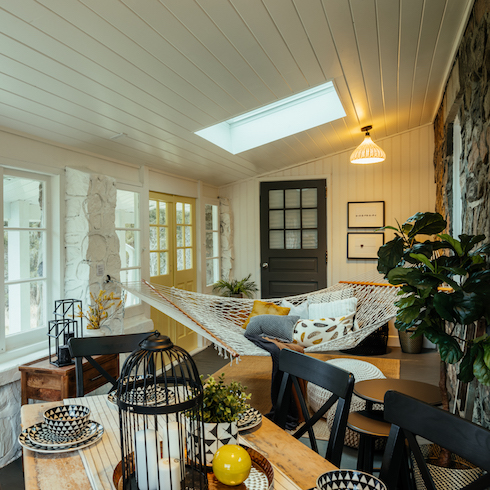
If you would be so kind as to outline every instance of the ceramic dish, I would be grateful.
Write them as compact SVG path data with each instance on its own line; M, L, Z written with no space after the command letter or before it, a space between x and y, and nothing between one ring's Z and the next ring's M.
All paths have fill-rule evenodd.
M342 488L356 490L387 490L387 487L377 478L370 474L355 470L350 470L338 469L322 474L317 480L317 490L336 490Z
M43 415L45 423L51 432L59 437L67 438L76 436L81 433L83 429L86 425L90 414L90 410L88 407L81 405L61 405L52 408L45 411Z
M139 386L125 393L127 399L123 398L123 400L133 405L144 405L146 400L146 405L159 405L165 402L169 404L173 403L175 397L173 391L168 390L169 394L168 401L165 393L165 389L158 385L157 385L154 393L151 393L148 399L145 394L145 390L143 386ZM108 401L117 406L117 388L108 394Z
M69 438L60 438L53 434L44 423L39 423L28 428L28 437L32 443L43 446L59 448L69 446L83 442L93 437L102 426L94 421L88 421L87 424L79 435Z
M19 436L18 440L21 446L33 451L43 453L55 453L70 452L87 447L95 443L102 438L104 431L102 425L98 424L96 433L90 438L84 441L68 446L54 447L33 443L29 438L28 432L30 428L25 429Z
M250 408L241 414L240 414L239 418L237 422L238 432L248 430L255 427L261 423L262 419L262 414L257 410L253 408Z

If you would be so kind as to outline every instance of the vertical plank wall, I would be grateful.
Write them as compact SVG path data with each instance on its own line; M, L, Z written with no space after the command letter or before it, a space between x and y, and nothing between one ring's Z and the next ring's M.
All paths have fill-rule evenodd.
M396 220L402 222L417 212L434 211L435 203L435 190L433 166L433 125L427 125L377 142L387 154L385 162L372 165L354 165L348 160L353 149L338 154L284 170L220 188L219 195L230 198L234 223L234 253L233 276L240 279L250 273L255 281L260 285L259 181L294 180L316 178L327 178L327 238L329 261L327 268L328 286L341 280L354 278L376 267L376 260L347 260L347 231L365 231L361 229L347 229L347 202L352 201L385 201L386 224L396 224ZM385 242L393 237L392 231L385 231Z

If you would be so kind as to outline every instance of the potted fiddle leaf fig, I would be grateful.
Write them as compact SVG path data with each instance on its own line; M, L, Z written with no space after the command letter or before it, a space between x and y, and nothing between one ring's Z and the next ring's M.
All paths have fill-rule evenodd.
M443 408L448 410L447 363L454 364L459 363L458 378L464 382L470 382L475 378L484 385L490 386L490 336L485 334L475 339L463 338L457 325L469 325L481 320L490 321L490 268L488 258L490 254L490 244L484 243L486 235L459 235L458 239L444 233L447 223L440 214L427 212L415 214L398 227L384 227L395 231L395 237L378 250L378 270L392 284L400 287L395 326L400 331L415 328L415 336L423 335L437 346L440 356L440 385ZM451 456L446 452L438 462L443 466L450 462L441 460Z
M258 289L255 282L250 280L251 274L240 280L235 279L229 280L231 281L220 280L213 285L213 291L220 292L221 296L230 297L243 297L245 296L249 298L253 297L254 292L258 291Z

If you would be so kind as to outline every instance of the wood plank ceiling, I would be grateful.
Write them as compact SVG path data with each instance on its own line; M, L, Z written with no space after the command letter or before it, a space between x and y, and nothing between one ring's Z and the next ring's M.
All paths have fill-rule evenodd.
M0 125L9 130L19 131L116 160L155 167L176 175L194 178L218 186L258 175L355 147L362 141L361 126L373 124L372 138L376 140L432 122L473 0L2 0L0 7ZM197 130L328 81L334 80L347 117L234 156L193 134ZM123 132L124 137L110 139Z

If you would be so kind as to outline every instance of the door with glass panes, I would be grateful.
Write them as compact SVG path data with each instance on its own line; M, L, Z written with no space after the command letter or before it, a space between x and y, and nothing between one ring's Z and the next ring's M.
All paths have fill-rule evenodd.
M261 265L261 292L263 298L281 297L305 293L326 287L326 180L301 180L296 181L262 182L260 189Z
M151 282L161 285L183 289L190 291L196 291L197 278L196 261L195 199L158 193L150 192L149 218L150 234L150 270ZM190 352L197 347L197 334L158 310L151 308L151 317L156 328L163 334L169 336L173 343Z

